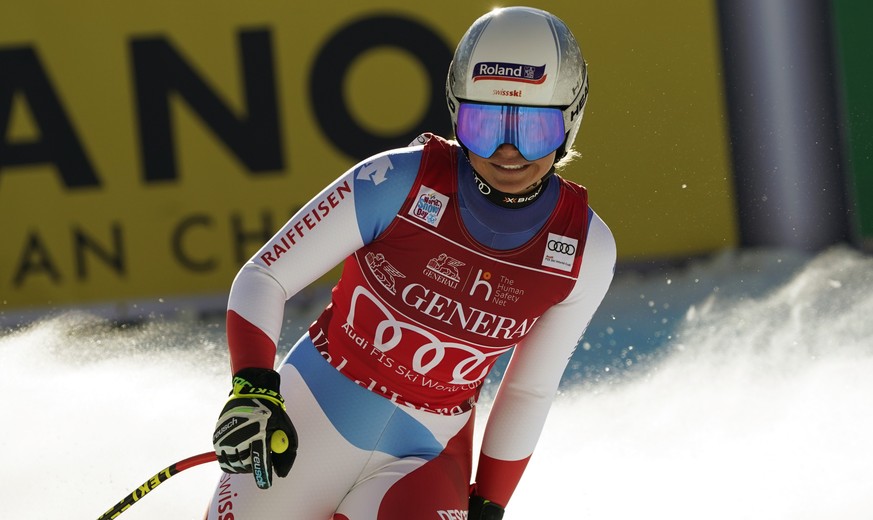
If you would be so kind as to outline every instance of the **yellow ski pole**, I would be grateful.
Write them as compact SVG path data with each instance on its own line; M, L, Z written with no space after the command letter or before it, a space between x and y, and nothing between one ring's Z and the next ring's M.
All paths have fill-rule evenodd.
M181 460L160 471L141 485L110 509L100 516L98 520L109 520L117 518L118 516L136 503L144 496L166 480L178 473L194 466L217 460L215 452L207 452Z

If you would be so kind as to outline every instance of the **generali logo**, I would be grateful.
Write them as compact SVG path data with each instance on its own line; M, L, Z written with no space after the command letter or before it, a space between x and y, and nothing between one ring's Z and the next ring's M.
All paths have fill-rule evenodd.
M414 320L398 318L384 302L365 287L357 286L353 292L345 326L356 329L356 318L376 324L372 346L385 354L402 345L399 351L404 356L411 356L409 367L416 373L426 375L438 366L442 366L451 378L450 385L477 385L485 376L494 360L528 333L540 317L519 319L495 314L472 307L415 283L404 286L398 293L406 310L418 319ZM503 347L488 347L459 340L453 341L438 337L429 327L419 324L435 319L453 328L491 339L499 339L511 345Z
M378 253L368 252L365 257L365 260L369 269L382 286L392 294L396 294L396 278L405 278L405 275L393 266L385 257L382 253Z
M453 289L457 288L460 281L460 275L458 268L466 264L444 253L443 253L429 260L423 273L424 275L441 283Z

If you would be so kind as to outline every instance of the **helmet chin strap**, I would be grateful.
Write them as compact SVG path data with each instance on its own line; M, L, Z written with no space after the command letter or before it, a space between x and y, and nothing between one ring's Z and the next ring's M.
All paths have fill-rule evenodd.
M546 185L554 172L553 166L545 175L534 184L530 186L528 190L521 194L512 194L500 191L490 185L472 168L474 182L475 182L479 192L491 202L499 206L507 208L522 208L531 204L537 200L543 192Z

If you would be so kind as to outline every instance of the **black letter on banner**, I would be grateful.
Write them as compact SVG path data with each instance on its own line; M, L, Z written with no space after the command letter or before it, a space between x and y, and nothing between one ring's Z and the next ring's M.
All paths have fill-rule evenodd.
M174 93L179 94L252 173L272 173L284 169L270 32L266 30L240 32L239 41L244 80L247 114L238 118L184 58L163 38L134 39L131 43L139 121L141 151L146 182L173 180L177 178L173 132L171 123L169 98Z
M61 276L54 264L46 248L42 242L38 234L34 232L28 236L28 242L23 252L13 280L13 286L17 288L23 284L26 277L34 274L43 273L47 274L53 283L57 285L61 280Z
M17 166L49 163L54 164L67 188L99 187L100 183L51 84L35 51L29 47L0 49L0 170L5 166ZM40 139L31 142L9 143L7 137L13 100L18 91L27 99L33 118L40 130Z
M323 131L338 148L354 158L361 159L379 151L406 145L424 130L446 135L451 132L450 119L445 107L445 79L453 53L443 40L428 27L410 19L390 16L380 16L360 20L345 27L338 32L326 43L317 57L310 78L311 97L318 121ZM345 76L351 64L366 51L378 46L393 46L407 51L419 58L429 74L431 96L427 111L422 120L400 135L380 136L373 135L355 121L346 104L343 94Z
M120 275L125 275L125 267L122 234L121 226L116 222L111 225L113 252L111 252L102 247L83 231L77 228L73 228L73 236L77 278L80 280L86 280L88 273L86 266L86 251L90 250L114 271Z
M186 218L177 226L173 233L172 240L172 248L174 257L185 267L191 271L200 272L207 272L215 269L217 265L217 261L212 258L208 258L198 261L185 253L182 242L189 229L195 226L211 227L213 223L210 216L202 214L198 214Z

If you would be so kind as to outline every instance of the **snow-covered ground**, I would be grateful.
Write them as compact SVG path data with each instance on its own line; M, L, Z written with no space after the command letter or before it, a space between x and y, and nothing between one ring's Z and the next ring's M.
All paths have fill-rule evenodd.
M869 519L873 507L873 327L873 258L837 247L814 256L767 250L725 253L681 266L619 275L571 363L542 440L505 518L509 520L541 518L737 520ZM0 517L19 519L94 519L169 463L209 450L212 428L229 386L222 326L218 321L163 320L114 328L79 311L34 323L0 336L0 393L5 401L0 435L4 469L0 475ZM205 464L178 474L124 514L121 519L201 519L219 472L216 464ZM291 343L319 309L317 305L289 314L284 342ZM488 391L481 412L488 409Z

